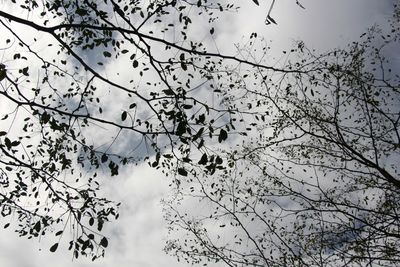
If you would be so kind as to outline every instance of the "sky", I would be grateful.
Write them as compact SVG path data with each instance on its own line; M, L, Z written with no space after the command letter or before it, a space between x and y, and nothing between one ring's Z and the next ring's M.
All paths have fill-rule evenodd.
M110 236L110 245L104 258L92 263L89 259L72 260L72 254L64 248L59 249L55 254L48 251L49 245L47 240L28 240L18 237L13 233L11 228L2 230L0 241L0 266L15 267L70 267L109 266L130 267L191 266L183 263L177 263L174 258L166 255L162 250L167 236L160 200L169 196L169 178L164 177L161 173L143 164L124 170L119 177L108 179L103 188L105 194L123 203L120 212L120 219L106 228ZM272 51L278 55L280 51L290 48L294 40L304 40L308 46L323 50L340 46L358 38L366 29L374 24L386 23L387 18L391 16L392 0L334 0L307 0L300 1L306 9L301 9L295 4L295 0L283 0L277 1L271 15L279 25L265 25L264 20L271 0L260 0L260 6L256 6L251 0L239 1L243 8L237 13L221 18L216 25L216 45L220 51L228 54L234 51L233 43L245 41L253 31L271 41Z

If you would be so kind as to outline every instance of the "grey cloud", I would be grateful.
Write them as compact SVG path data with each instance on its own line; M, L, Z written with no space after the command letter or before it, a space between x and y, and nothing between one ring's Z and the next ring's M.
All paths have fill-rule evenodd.
M0 265L10 267L81 267L114 266L125 267L190 266L183 263L179 264L173 259L162 252L164 238L166 233L159 201L162 197L168 194L168 179L164 178L160 173L143 166L123 168L123 172L119 178L105 178L103 186L106 195L115 200L123 202L120 220L107 228L110 235L110 246L105 258L92 263L89 259L80 259L72 261L72 254L64 249L51 254L48 250L48 245L44 240L40 243L19 237L10 230L2 230L0 242ZM247 39L251 32L256 32L273 41L272 46L277 53L290 47L292 39L304 39L308 45L322 49L343 45L356 38L368 27L377 22L382 24L390 14L390 9L394 1L358 0L349 1L345 0L330 1L312 0L303 2L306 9L302 10L295 5L295 1L281 1L275 7L273 14L279 25L264 26L264 20L267 10L262 9L268 4L261 3L261 7L257 7L250 0L248 6L242 8L239 14L233 14L219 21L218 28L218 33L215 37L221 51L234 52L233 44Z

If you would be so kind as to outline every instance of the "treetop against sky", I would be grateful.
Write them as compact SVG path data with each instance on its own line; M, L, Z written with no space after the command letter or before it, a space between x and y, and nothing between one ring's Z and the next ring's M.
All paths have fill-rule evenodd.
M3 225L30 239L44 240L51 252L70 250L74 258L85 255L94 260L113 250L112 243L125 248L127 240L113 228L121 213L135 221L129 205L121 207L119 196L126 195L124 188L114 184L120 182L130 188L131 170L142 170L144 162L170 178L170 189L159 189L157 183L138 182L153 196L145 200L150 204L165 191L164 207L170 233L165 251L187 262L234 266L272 266L293 265L334 266L371 263L381 265L397 263L399 179L398 175L399 119L398 60L391 56L398 46L398 9L393 9L394 0L379 4L375 1L343 3L261 1L94 1L12 1L1 4L0 21L2 30L0 73L0 203ZM370 28L365 23L365 14L373 14L367 18L381 25ZM287 40L293 34L307 37L304 41ZM352 14L337 21L334 10L341 14ZM138 213L152 216L151 207ZM155 175L143 171L141 179Z

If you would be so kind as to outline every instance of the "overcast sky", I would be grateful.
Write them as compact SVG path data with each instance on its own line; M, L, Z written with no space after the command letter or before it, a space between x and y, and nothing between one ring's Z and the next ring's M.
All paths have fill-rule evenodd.
M0 266L13 267L60 267L109 266L130 267L189 266L184 264L178 264L175 259L165 255L162 250L166 236L162 215L162 209L159 200L168 195L168 180L145 164L125 171L117 178L112 178L103 190L114 199L123 203L120 219L109 227L110 237L110 245L106 252L106 257L93 263L88 259L81 259L72 261L72 254L60 248L56 253L49 253L49 244L44 240L28 240L18 237L9 229L2 231L0 241ZM278 0L271 15L279 24L267 26L263 23L271 0L260 0L259 8L250 0L240 1L243 7L238 14L232 14L221 20L216 27L218 33L216 42L220 51L233 51L233 43L248 38L251 32L256 32L270 40L273 51L277 53L290 47L294 40L303 40L310 46L322 50L339 46L356 39L368 27L376 23L381 24L386 22L391 13L393 0L303 0L304 10L295 5L295 0Z

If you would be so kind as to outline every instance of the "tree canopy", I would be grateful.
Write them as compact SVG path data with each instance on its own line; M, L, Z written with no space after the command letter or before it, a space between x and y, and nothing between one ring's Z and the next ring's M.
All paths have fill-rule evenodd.
M185 185L186 190L180 190L167 202L166 217L170 224L171 239L165 250L189 262L200 263L219 262L227 266L397 266L400 260L399 256L399 198L400 194L399 143L400 100L398 63L391 56L399 47L398 6L389 29L372 28L345 48L319 53L307 48L303 42L298 42L285 68L308 71L279 75L259 68L237 75L239 85L224 91L232 108L245 105L254 118L246 119L256 125L257 131L240 143L221 152L220 156L226 160L227 167L213 175L197 175Z
M49 251L56 251L60 242L67 242L75 257L86 255L95 259L103 255L110 239L102 234L104 224L118 217L118 204L101 196L101 175L118 175L120 168L146 160L154 167L173 177L174 195L165 204L171 235L166 251L193 263L222 262L229 266L289 266L391 265L399 261L399 207L400 179L398 175L399 143L399 74L387 54L399 44L398 7L389 31L373 28L348 47L319 54L299 41L291 51L284 51L285 59L273 66L267 59L269 48L257 33L251 33L248 42L237 47L237 54L223 54L212 41L216 31L213 25L220 15L237 9L236 4L209 0L188 1L172 0L130 1L126 0L78 1L65 0L41 1L27 0L23 3L13 0L0 11L0 26L4 34L0 67L1 122L0 127L0 209L8 227L16 219L15 229L21 237L36 238L46 235L55 240ZM274 0L266 18L273 22L270 15Z
M208 144L225 142L230 132L240 133L238 113L220 102L220 94L225 87L226 71L232 66L245 65L251 67L257 66L275 71L273 67L258 64L241 56L223 55L198 38L198 29L191 25L198 19L206 27L205 33L212 37L215 31L212 24L221 13L237 10L233 3L222 4L216 1L107 1L72 1L68 0L46 1L27 0L3 3L4 8L0 12L0 22L2 30L2 59L0 70L2 112L0 137L1 207L3 217L16 217L19 222L16 231L22 236L38 238L51 231L56 241L50 250L54 252L61 240L68 241L75 256L90 255L94 259L103 254L109 240L100 233L105 222L118 217L118 204L97 195L100 184L98 173L108 172L110 176L118 175L120 167L151 158L153 167L161 167L167 172L176 172L181 176L187 176L190 170L184 165L192 161L195 154L213 150ZM214 157L206 168L211 171L222 166L221 157ZM67 224L71 230L66 232ZM275 70L282 72L291 70ZM215 97L216 101L208 101Z

